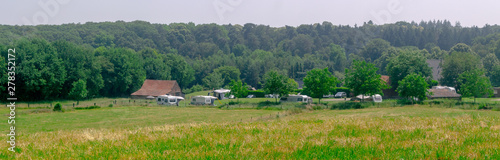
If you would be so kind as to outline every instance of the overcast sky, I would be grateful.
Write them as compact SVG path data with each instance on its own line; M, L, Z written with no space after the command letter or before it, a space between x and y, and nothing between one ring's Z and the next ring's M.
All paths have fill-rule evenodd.
M449 20L454 24L458 21L464 26L470 26L474 25L482 27L486 24L500 24L500 1L496 0L469 1L463 0L351 0L347 1L333 0L174 0L56 0L5 0L0 7L2 14L0 14L0 24L19 25L75 23L114 21L120 20L127 21L142 20L154 23L161 23L166 24L180 22L231 24L241 24L250 23L270 25L276 27L288 25L295 26L302 24L312 24L328 21L334 24L351 25L356 24L360 25L370 20L377 24L392 23L399 21L412 21L419 22L423 20Z

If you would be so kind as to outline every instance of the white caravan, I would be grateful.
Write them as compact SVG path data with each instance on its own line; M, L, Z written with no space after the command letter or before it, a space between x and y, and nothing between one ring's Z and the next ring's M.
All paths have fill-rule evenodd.
M157 100L157 104L162 105L176 105L178 106L180 101L183 100L184 100L184 98L179 96L162 95L161 95L156 98Z

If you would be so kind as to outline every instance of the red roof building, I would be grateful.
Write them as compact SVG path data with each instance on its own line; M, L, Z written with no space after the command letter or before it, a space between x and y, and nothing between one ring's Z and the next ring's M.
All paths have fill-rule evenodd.
M175 80L145 80L141 88L137 91L131 94L131 98L134 99L145 99L149 96L158 97L156 96L162 95L183 96L181 89L178 84Z

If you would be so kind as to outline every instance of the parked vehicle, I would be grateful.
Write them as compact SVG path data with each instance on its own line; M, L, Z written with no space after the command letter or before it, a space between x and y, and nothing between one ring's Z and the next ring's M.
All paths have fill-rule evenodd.
M184 100L184 98L179 96L162 95L161 95L156 98L157 100L157 104L162 105L175 105L179 106L178 105L181 100Z
M253 95L249 95L245 98L255 98L255 96Z
M280 102L297 102L308 103L312 103L312 98L306 95L289 95L286 97L282 97L280 98Z
M191 104L198 105L215 105L215 103L214 103L217 99L217 97L211 96L194 96L193 98L192 96Z
M344 92L338 92L335 94L335 98L343 98L347 97L347 94Z

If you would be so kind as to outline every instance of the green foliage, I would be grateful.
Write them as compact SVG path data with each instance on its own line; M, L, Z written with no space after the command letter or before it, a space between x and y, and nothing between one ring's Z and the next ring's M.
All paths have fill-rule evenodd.
M69 94L69 97L73 98L71 99L80 100L86 98L88 92L86 88L86 82L84 80L80 79L72 84L73 86Z
M333 94L331 93L335 94L335 89L338 82L337 78L333 76L331 72L328 71L328 67L324 69L314 69L308 72L307 71L307 75L304 79L304 86L305 86L304 90L309 93L311 97L315 98L319 98L319 102L323 96L324 95Z
M56 49L46 41L42 39L35 39L31 40L23 39L16 43L16 81L16 85L18 98L30 100L53 99L61 97L63 85L66 80L66 69L61 59L57 57Z
M347 66L347 60L346 56L345 49L338 45L332 43L330 46L330 52L331 58L330 56L330 61L332 61L334 65L334 67L333 69L337 71L343 72L344 70Z
M492 70L488 73L490 74L490 78L492 85L496 87L500 87L500 65L497 65L492 68Z
M345 110L346 109L358 109L367 108L368 106L368 104L367 103L351 102L347 102L343 103L334 103L331 107L331 109Z
M264 85L264 89L266 93L271 94L280 95L280 97L282 97L288 95L292 90L297 88L298 86L297 82L296 82L292 79L288 78L284 75L279 73L276 71L271 71L267 73L266 72L266 76ZM275 99L277 103L277 96Z
M203 91L203 86L199 85L194 85L191 87L191 91L194 92L198 92Z
M215 72L213 73L212 73L203 79L204 84L210 89L217 89L222 87L224 82L224 80L222 78L221 74Z
M232 94L237 98L243 98L247 95L248 91L247 84L242 82L241 80L235 81L233 79L229 85L230 85L231 94Z
M479 69L475 69L473 70L467 71L459 75L458 82L459 83L461 87L460 86L461 89L459 90L463 97L474 97L474 99L479 97L488 96L492 96L493 94L493 88L490 81L488 77L485 76L484 70Z
M346 72L345 86L351 89L355 96L360 94L365 95L383 94L382 89L388 88L383 80L382 80L380 75L376 73L378 69L372 63L368 63L364 61L359 61L355 60L352 65L350 69L346 69L345 74Z
M384 52L388 52L387 51L390 47L390 43L382 39L375 39L371 41L363 48L363 49L360 54L363 57L369 62L372 62L381 57Z
M454 87L460 90L459 85L457 80L459 75L467 71L468 71L479 68L481 66L481 62L479 58L474 54L476 53L468 52L464 52L462 51L467 51L468 49L462 45L459 45L462 47L458 47L452 51L450 55L446 57L442 63L442 66L443 70L441 74L442 74L441 84L448 86ZM457 51L461 51L462 52L457 52Z
M228 84L233 81L238 81L241 74L239 69L233 66L223 66L214 70L214 73L217 73L221 75L223 81L223 85L221 86L224 86Z
M181 88L186 88L195 80L194 76L195 72L191 66L186 62L185 58L180 55L172 53L170 53L166 55L165 63L167 63L171 69L171 72L172 80L176 80Z
M272 70L277 70L294 79L304 79L306 72L316 68L327 68L338 78L353 60L366 60L375 64L379 74L387 74L386 68L390 59L397 55L398 50L403 50L422 53L425 57L442 59L448 54L446 50L452 48L450 52L475 52L483 58L488 77L496 84L491 55L500 55L500 27L487 25L482 28L454 26L447 20L415 23L399 22L394 24L378 25L369 22L361 26L350 26L334 25L329 22L294 27L290 26L279 28L256 24L228 25L184 23L157 24L141 21L125 22L121 21L96 23L28 26L0 26L0 42L2 53L6 53L6 46L14 48L18 51L16 74L19 81L16 86L18 98L25 100L58 99L67 99L72 87L72 83L80 79L85 80L88 92L87 97L125 96L139 89L145 79L177 80L182 89L191 88L193 84L207 85L202 80L216 70L221 70L222 86L226 85L232 80L240 80L256 88L263 88L266 73ZM29 32L33 39L25 39L24 32ZM465 43L452 47L459 42Z
M159 54L155 49L149 48L147 48L142 50L138 53L141 55L144 60L144 69L146 73L146 79L161 80L167 80L171 79L171 70L170 66L166 63L165 62L165 55Z
M248 91L247 95L248 94L249 95L253 95L257 98L264 98L266 93L264 93L266 92L261 90L258 90L254 91Z
M53 109L53 111L60 111L58 112L62 111L62 105L59 103L55 104L55 105Z
M415 51L402 50L399 55L391 59L386 68L392 84L391 83L392 88L398 88L399 81L403 80L406 77L412 73L417 74L425 78L432 78L432 72L426 61L426 59L422 53Z
M75 107L75 110L83 110L98 109L102 107L98 106L88 106L86 107Z
M412 102L416 100L413 98L418 98L418 101L422 101L426 99L426 95L428 92L428 85L424 77L421 76L415 73L408 74L405 78L400 81L399 82L399 87L398 85L397 92L398 92L400 97L405 97L403 98L410 99Z

